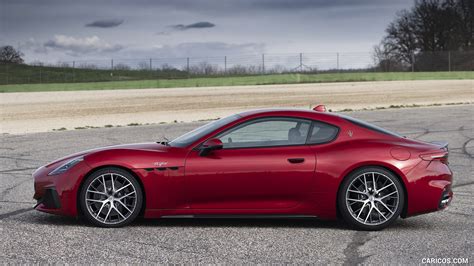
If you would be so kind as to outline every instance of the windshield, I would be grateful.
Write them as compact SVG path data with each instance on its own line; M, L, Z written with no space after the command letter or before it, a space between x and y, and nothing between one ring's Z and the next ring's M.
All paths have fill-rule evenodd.
M169 143L170 146L179 147L184 147L189 145L206 135L223 126L240 118L241 117L235 114L230 116L223 118L214 121L197 128L175 139Z
M347 116L340 114L338 114L340 117L352 123L361 127L366 128L373 131L392 136L401 138L404 136L402 136L397 133L390 131L380 127L352 117Z

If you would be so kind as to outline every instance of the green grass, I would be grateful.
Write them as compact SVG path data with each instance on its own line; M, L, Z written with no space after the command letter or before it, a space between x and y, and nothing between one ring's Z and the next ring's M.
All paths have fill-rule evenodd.
M26 92L49 91L97 90L128 89L159 88L192 87L221 86L250 85L285 84L310 83L333 82L370 81L416 80L433 80L456 79L474 79L474 72L467 71L463 72L399 72L377 73L334 73L312 74L285 74L263 75L236 77L220 77L177 79L162 79L121 81L99 82L65 83L20 84L14 85L0 85L0 92Z
M89 66L91 68L54 67L46 66L36 66L24 64L4 64L0 63L0 85L13 84L25 84L48 83L65 83L88 82L123 81L137 80L156 79L166 78L175 79L188 77L188 73L184 71L176 69L157 69L152 71L132 69L114 69L113 71L105 69L99 69Z

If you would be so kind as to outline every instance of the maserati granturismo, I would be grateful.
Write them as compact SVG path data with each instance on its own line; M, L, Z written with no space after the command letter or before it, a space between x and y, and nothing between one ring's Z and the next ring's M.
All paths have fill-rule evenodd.
M446 208L452 199L452 173L448 166L448 143L438 142L426 142L407 138L396 133L348 116L325 111L325 107L321 105L312 110L286 109L266 109L247 111L216 120L193 130L171 141L156 142L113 146L85 151L70 155L41 167L33 173L36 204L35 209L43 212L84 218L94 225L106 227L119 227L130 223L138 216L149 218L170 218L229 217L342 219L357 230L377 230L387 227L399 217L405 218Z

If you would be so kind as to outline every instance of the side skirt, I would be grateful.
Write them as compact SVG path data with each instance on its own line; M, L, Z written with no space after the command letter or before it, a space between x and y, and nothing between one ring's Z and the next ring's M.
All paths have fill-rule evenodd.
M312 219L317 218L317 216L309 215L281 215L277 214L279 215L169 215L161 216L161 218L195 218L202 219L200 218L209 219L308 219L308 218Z

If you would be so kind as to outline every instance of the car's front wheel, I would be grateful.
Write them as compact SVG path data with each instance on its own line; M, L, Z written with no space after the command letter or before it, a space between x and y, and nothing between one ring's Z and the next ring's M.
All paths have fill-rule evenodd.
M119 227L131 223L137 216L141 209L143 198L141 187L133 175L122 169L113 167L108 167L96 171L87 177L83 185L79 196L80 204L82 212L87 220L96 225L104 227Z
M392 173L382 168L376 167L367 167L355 171L345 178L342 184L338 197L338 205L342 216L346 222L357 229L364 230L379 230L388 226L396 220L402 211L404 204L404 191L402 185L397 177Z

